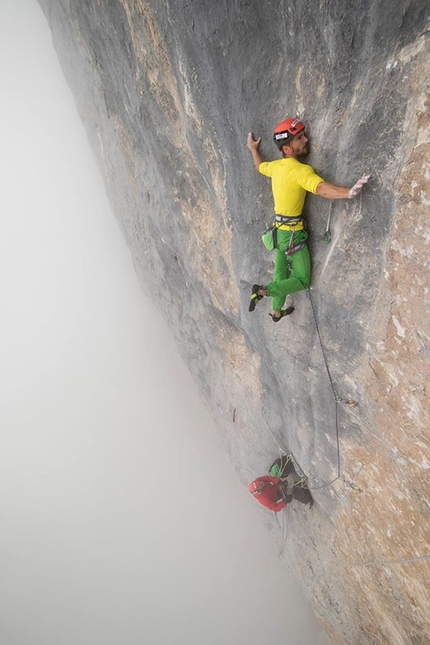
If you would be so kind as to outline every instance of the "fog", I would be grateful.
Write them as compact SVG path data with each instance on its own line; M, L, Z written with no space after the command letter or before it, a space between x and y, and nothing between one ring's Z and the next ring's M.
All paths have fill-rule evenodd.
M141 293L128 251L110 209L71 94L62 75L45 18L35 0L0 0L2 101L0 105L2 128L2 232L0 240L1 304L1 412L0 497L2 524L0 539L0 605L1 643L5 645L116 645L153 644L262 645L267 642L300 645L325 643L311 610L277 557L277 548L263 526L254 501L231 468L213 424L176 349L166 325L150 300Z

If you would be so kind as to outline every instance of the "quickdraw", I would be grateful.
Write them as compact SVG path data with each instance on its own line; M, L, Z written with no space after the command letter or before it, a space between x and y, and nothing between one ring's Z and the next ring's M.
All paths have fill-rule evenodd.
M291 257L293 255L304 248L306 246L307 242L305 241L300 243L296 245L294 245L294 232L293 230L290 240L289 246L287 250L285 252L286 255Z
M299 244L291 247L291 243L288 249L285 252L286 255L291 256L293 255L304 248L306 246L307 242L303 242Z

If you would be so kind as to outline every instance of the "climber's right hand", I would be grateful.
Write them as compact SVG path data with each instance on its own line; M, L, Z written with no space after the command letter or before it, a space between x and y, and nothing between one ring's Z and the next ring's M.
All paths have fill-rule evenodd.
M363 187L363 185L367 183L371 176L372 175L363 174L361 178L356 182L349 192L349 199L351 199L357 196L361 191Z

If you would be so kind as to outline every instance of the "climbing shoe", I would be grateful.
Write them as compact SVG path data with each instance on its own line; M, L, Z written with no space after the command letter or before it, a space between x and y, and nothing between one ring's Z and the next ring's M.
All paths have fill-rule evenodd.
M254 311L257 303L260 300L264 297L258 293L260 290L264 288L263 286L254 284L252 288L252 293L251 300L249 306L249 310L250 312Z
M281 309L280 316L274 316L273 314L269 314L272 319L274 322L278 322L284 317L293 313L294 309L295 308L291 306L282 311Z

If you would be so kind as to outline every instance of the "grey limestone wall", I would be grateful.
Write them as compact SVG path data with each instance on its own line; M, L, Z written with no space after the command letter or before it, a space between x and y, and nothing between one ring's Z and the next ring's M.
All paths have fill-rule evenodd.
M166 316L179 347L221 432L238 474L244 484L265 470L281 449L293 452L299 468L308 476L315 500L313 509L290 507L288 537L262 509L262 516L280 546L286 566L293 570L335 643L424 643L428 641L428 501L429 385L428 207L429 203L428 4L425 0L342 1L254 0L211 1L205 0L84 0L39 0L50 24L58 54L104 178L110 201L129 245L142 286ZM251 284L269 282L274 260L263 248L259 235L271 221L273 210L269 181L255 172L245 141L249 130L263 137L261 152L268 160L278 155L271 138L274 125L291 114L306 120L312 144L311 164L326 180L350 187L365 170L373 176L359 200L344 202L307 197L306 212L313 265L312 289L290 297L296 312L275 326L268 316L269 303L263 300L252 315L248 311ZM332 240L328 246L322 240L330 208ZM309 295L313 303L332 383L328 376Z

